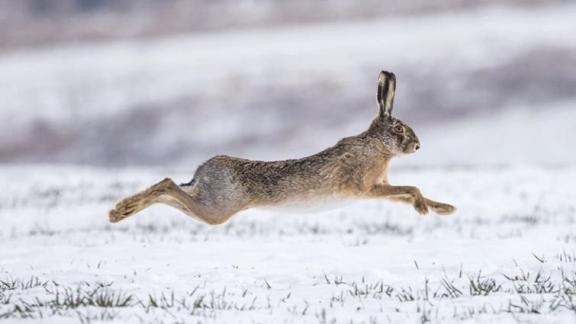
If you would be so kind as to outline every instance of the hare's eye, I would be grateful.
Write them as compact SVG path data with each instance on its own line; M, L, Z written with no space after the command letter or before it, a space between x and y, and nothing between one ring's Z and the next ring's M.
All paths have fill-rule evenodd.
M401 125L396 125L398 126L395 126L393 130L395 131L393 132L399 133L403 133L404 129Z

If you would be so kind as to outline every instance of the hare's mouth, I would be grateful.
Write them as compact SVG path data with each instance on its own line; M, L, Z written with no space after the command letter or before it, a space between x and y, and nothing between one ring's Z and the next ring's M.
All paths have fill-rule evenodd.
M419 143L409 143L404 149L404 153L409 154L409 153L413 153L419 149L420 147Z

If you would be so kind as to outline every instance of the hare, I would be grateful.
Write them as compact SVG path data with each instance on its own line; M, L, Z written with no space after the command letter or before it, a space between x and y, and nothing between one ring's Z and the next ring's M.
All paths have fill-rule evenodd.
M367 130L358 135L342 139L334 146L314 155L299 159L269 162L248 160L224 155L213 157L198 167L190 183L177 185L168 177L143 191L120 201L109 213L109 221L116 223L156 203L162 203L176 208L188 215L209 224L222 224L238 212L251 208L314 204L326 200L346 200L350 198L382 198L411 204L419 214L426 214L431 210L439 214L451 214L456 210L453 206L426 198L416 186L395 186L388 183L387 174L389 161L396 155L412 153L421 147L418 139L411 127L391 116L395 93L396 79L394 73L383 71L379 75L377 92L378 114Z

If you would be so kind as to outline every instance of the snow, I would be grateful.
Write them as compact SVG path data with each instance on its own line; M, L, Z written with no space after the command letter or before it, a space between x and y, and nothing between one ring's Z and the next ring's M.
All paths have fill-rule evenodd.
M390 177L393 184L417 185L429 198L454 204L459 209L454 216L418 215L410 206L384 201L359 201L333 210L308 213L249 209L222 226L203 225L166 206L154 206L119 224L108 224L107 212L117 200L170 175L178 182L189 181L196 165L188 160L165 167L117 169L60 165L0 164L0 322L5 323L157 323L161 322L236 323L508 323L572 323L576 322L576 156L572 147L576 137L574 99L569 97L525 107L520 100L473 115L439 121L415 129L423 145L418 153L393 160ZM293 84L305 90L311 79L357 85L349 76L361 71L379 71L384 61L391 70L399 66L458 68L473 66L475 70L496 66L540 46L576 50L573 38L576 6L568 4L531 10L494 8L447 14L304 26L266 31L249 30L10 53L0 54L1 145L29 134L29 127L39 120L65 128L79 121L146 108L146 104L197 95L220 98L236 87L263 89L269 84ZM204 110L191 137L207 146L232 141L239 133L252 132L259 138L274 132L283 119L257 111ZM295 134L287 133L286 146L255 149L242 157L265 159L289 158L311 153L366 128L369 119L350 117L350 122L325 132L312 119ZM151 146L157 148L182 140L180 133L162 132ZM72 154L93 153L94 148L82 142ZM241 115L240 119L223 121L223 112ZM197 163L211 157L193 151ZM177 125L167 118L163 130ZM403 114L401 99L396 113ZM176 112L169 118L182 119Z
M313 214L290 214L250 210L238 215L225 225L212 227L198 223L168 207L155 206L118 225L107 224L106 212L117 198L150 184L171 171L142 169L130 171L48 166L42 167L2 167L0 177L5 189L0 196L0 316L7 322L17 322L28 316L32 322L46 322L108 319L114 322L184 322L247 323L284 322L313 323L317 322L358 323L432 320L439 323L513 321L571 323L576 317L574 306L576 273L575 226L576 195L573 189L576 173L575 168L517 167L483 167L399 169L391 177L396 184L416 184L431 198L453 203L460 209L455 216L420 216L409 206L383 201L360 201L344 208ZM87 302L96 290L104 296L132 296L126 307L60 306L53 301L69 294ZM484 296L472 293L470 281L485 282L493 279L501 288ZM1 284L15 281L25 286L8 289ZM174 179L186 179L189 174L173 172ZM36 286L26 287L25 282L38 281Z
M98 322L134 323L179 322L242 323L387 323L410 322L457 323L517 322L538 323L573 323L576 318L576 205L574 152L568 148L574 135L574 112L569 103L549 104L549 109L527 113L513 109L497 114L445 123L442 128L427 128L418 133L423 145L418 153L393 160L390 181L395 184L417 185L430 198L455 204L458 210L454 216L419 216L412 207L385 201L359 201L345 207L312 213L252 209L233 217L229 223L219 226L203 225L166 206L154 206L117 225L107 223L107 212L117 200L169 175L179 182L189 181L194 169L137 168L107 169L60 165L3 165L0 169L0 277L0 319L7 323Z

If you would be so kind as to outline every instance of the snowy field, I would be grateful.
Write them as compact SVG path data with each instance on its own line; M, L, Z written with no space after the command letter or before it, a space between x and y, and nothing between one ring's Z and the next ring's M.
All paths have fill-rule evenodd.
M403 168L394 171L391 178L394 183L417 184L432 198L454 203L460 210L453 216L418 216L410 207L383 201L357 202L343 208L312 214L284 214L268 211L246 211L225 225L214 227L200 224L167 207L154 207L118 225L107 224L106 213L116 199L168 174L181 181L189 179L189 173L166 170L143 170L117 171L71 167L5 167L0 170L0 225L0 321L5 322L50 323L107 322L130 323L400 323L520 322L525 323L574 323L576 318L576 195L573 188L576 178L576 168L517 167Z
M479 10L391 17L366 21L331 22L260 30L238 30L4 52L0 55L0 205L0 323L498 323L576 323L576 154L573 148L576 135L576 41L576 4L566 4L520 9L487 6ZM455 216L419 215L409 206L383 201L361 201L332 210L307 213L248 210L221 226L203 225L166 206L155 206L117 225L108 224L107 213L117 200L169 175L177 182L189 181L197 164L214 154L226 153L254 159L283 159L312 154L344 137L362 132L375 114L375 76L383 67L399 75L395 115L414 127L423 148L416 154L392 161L391 183L419 186L427 197L456 205Z

